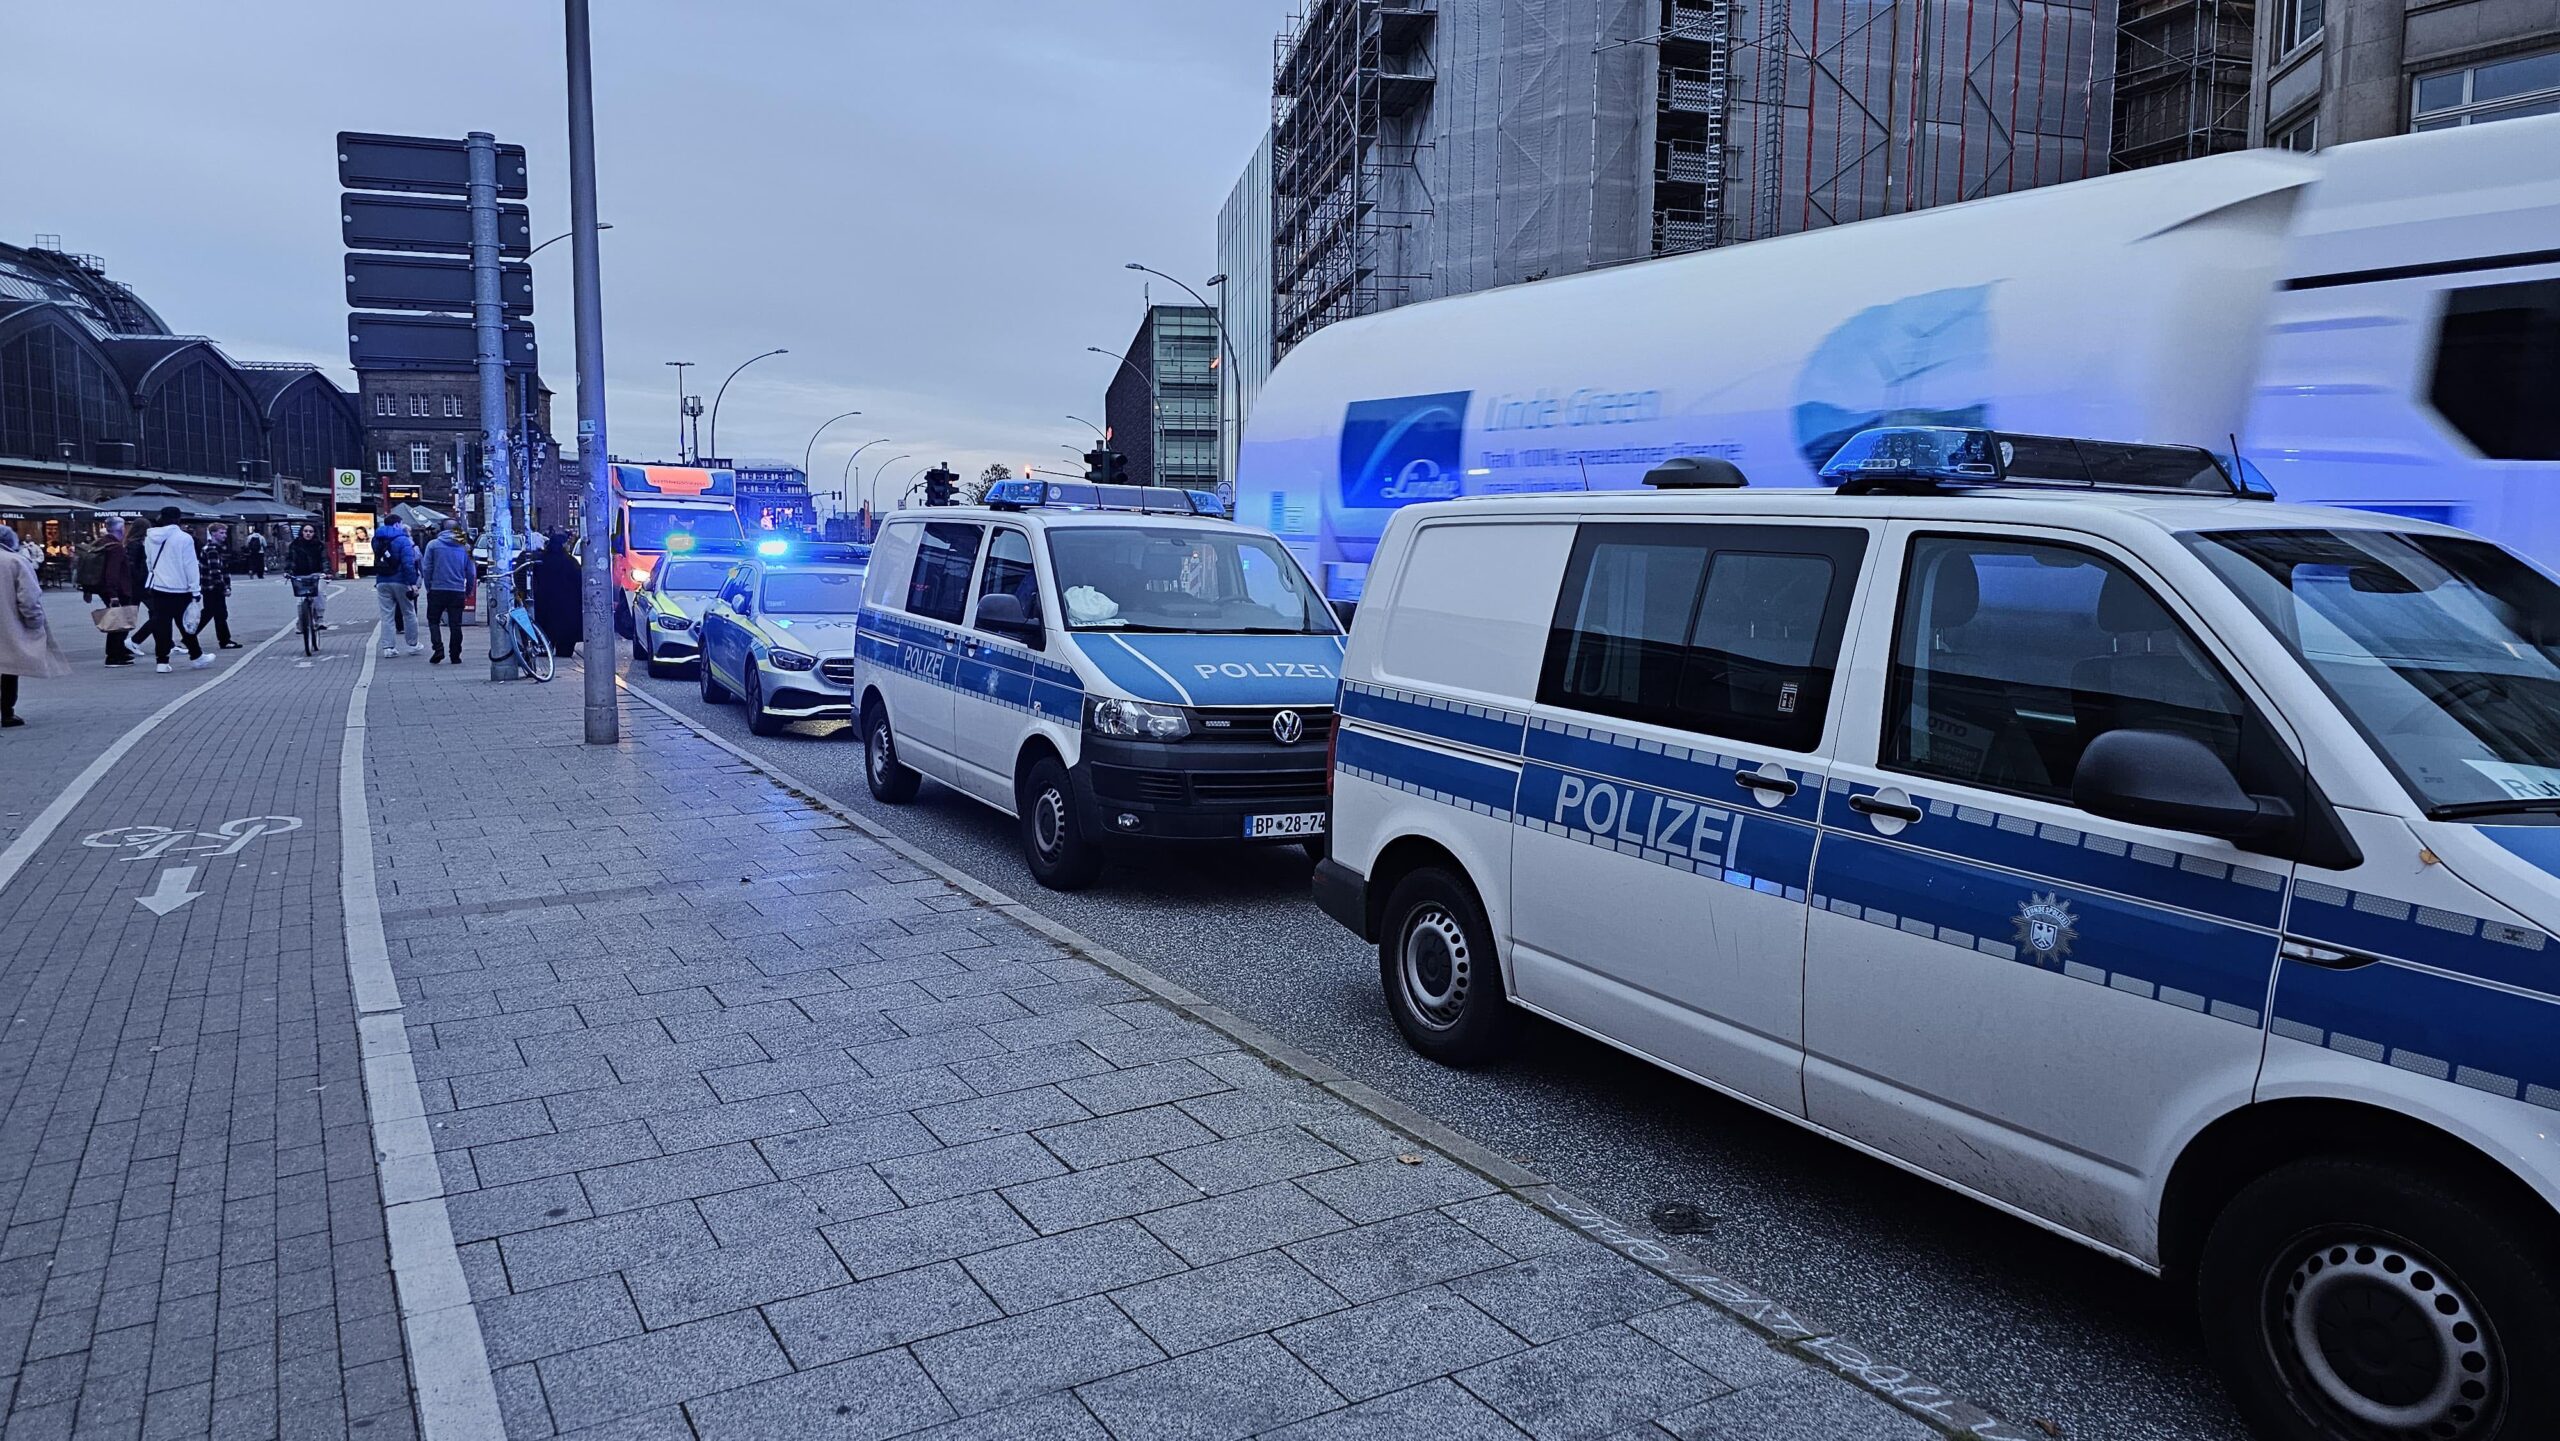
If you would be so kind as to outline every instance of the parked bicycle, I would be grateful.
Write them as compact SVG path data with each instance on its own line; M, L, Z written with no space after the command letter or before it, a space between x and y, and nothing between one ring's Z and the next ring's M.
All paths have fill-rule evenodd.
M530 602L531 567L535 554L530 551L516 560L511 572L512 602L505 619L520 674L538 682L551 681L556 671L556 659L549 643L535 623Z

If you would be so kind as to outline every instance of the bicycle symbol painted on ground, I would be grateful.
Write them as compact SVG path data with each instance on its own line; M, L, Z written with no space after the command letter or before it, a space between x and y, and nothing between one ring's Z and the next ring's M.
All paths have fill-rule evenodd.
M134 825L118 827L84 836L81 843L84 847L123 852L119 860L152 860L171 855L213 854L219 856L235 855L260 838L300 830L305 822L298 816L235 817L203 832L157 825Z

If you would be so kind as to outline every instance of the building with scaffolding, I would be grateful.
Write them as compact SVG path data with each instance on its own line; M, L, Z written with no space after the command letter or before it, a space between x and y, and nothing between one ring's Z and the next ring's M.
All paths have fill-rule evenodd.
M2256 7L2253 0L2123 0L2116 29L2113 169L2132 169L2243 149L2249 145L2251 56Z
M1407 303L2082 178L2110 168L2118 0L1308 0L1276 39L1270 152L1270 338L1273 357L1332 321Z

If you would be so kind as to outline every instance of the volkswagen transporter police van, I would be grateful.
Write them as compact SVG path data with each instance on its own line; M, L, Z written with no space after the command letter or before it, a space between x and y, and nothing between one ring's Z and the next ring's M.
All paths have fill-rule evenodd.
M1057 503L1043 481L996 483L984 507L940 508L891 516L875 543L858 625L855 693L870 790L885 803L910 800L921 776L950 786L1018 819L1028 868L1044 886L1073 889L1097 876L1106 847L1126 842L1216 840L1296 843L1320 850L1326 827L1327 753L1344 639L1338 620L1292 557L1267 533L1196 515L1187 495L1167 491L1164 511Z
M1729 462L1670 461L1647 492L1458 501L1399 509L1384 532L1345 664L1323 908L1376 945L1388 1009L1417 1050L1456 1065L1494 1060L1522 1010L1546 1017L2194 1289L2209 1347L2259 1434L2282 1438L2560 1437L2560 585L2507 550L2450 528L2383 515L2274 504L2205 451L1927 427L1862 433L1824 471L1835 491L1747 491Z

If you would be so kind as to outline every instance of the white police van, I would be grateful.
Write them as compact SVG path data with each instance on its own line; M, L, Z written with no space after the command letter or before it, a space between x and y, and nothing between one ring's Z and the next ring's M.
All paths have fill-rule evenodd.
M2452 529L2383 515L2269 504L2204 451L1934 428L1864 432L1824 472L1841 490L1749 492L1726 462L1670 461L1647 492L1473 500L1400 509L1385 531L1345 662L1330 850L1315 883L1324 910L1377 944L1389 1010L1417 1050L1457 1065L1497 1058L1519 1009L1538 1013L2144 1268L2193 1278L2207 1338L2247 1416L2268 1437L2546 1438L2560 1427L2560 585L2503 549Z
M870 791L883 802L906 802L927 776L1019 818L1026 862L1042 885L1071 889L1095 879L1107 848L1125 842L1228 840L1322 845L1333 706L1344 642L1341 625L1293 558L1267 533L1197 516L1187 493L1164 492L1165 512L1141 491L1132 509L1086 504L1051 482L1024 479L990 486L985 507L940 508L890 517L875 543L858 627L855 695Z

